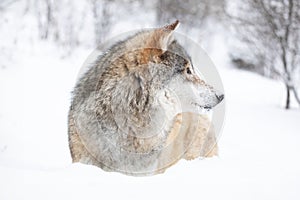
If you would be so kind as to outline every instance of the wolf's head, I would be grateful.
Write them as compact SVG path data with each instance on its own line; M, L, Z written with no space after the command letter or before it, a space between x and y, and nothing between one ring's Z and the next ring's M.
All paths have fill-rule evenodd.
M97 107L97 115L101 121L110 119L111 112L115 117L110 121L114 124L116 120L119 128L124 127L133 132L139 132L136 127L131 127L127 124L135 124L133 126L146 127L154 117L153 116L157 115L156 119L161 119L162 112L167 113L169 119L173 118L175 114L183 112L197 112L211 109L224 99L224 95L218 92L198 76L190 58L183 47L173 38L172 34L174 30L178 25L178 20L172 24L159 28L140 32L133 36L115 45L101 57L102 62L98 69L103 72L96 87L97 92L96 97L97 105L102 105Z
M189 56L181 45L174 39L168 46L167 51L163 53L161 57L163 63L173 68L174 72L173 76L168 83L166 87L166 92L169 91L177 96L178 100L180 100L180 103L182 111L191 112L195 112L205 110L209 110L215 106L219 103L224 99L224 94L214 89L211 85L207 84L204 80L200 78L195 69Z
M137 56L137 62L143 66L138 71L140 79L148 83L145 84L152 84L151 88L155 87L160 88L155 99L158 99L160 104L168 107L171 104L176 107L177 112L196 112L205 110L209 110L215 106L224 99L224 95L216 90L210 85L208 84L197 74L190 57L185 50L173 37L173 32L180 22L176 21L174 23L160 28L142 32L130 38L126 44L128 49L137 49L137 52L142 51L141 56Z

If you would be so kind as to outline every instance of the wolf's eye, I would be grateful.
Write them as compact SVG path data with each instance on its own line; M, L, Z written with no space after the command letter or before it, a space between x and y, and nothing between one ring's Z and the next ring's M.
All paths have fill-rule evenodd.
M187 74L192 74L192 73L189 67L187 69Z

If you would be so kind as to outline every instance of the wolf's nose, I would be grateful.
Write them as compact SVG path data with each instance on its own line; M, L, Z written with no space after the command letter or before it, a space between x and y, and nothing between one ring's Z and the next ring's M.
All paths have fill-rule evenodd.
M217 99L221 102L224 98L224 94L220 94L222 95L216 95Z

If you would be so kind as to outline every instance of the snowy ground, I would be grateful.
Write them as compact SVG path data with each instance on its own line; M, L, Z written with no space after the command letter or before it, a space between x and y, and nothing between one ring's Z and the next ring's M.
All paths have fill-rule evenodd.
M107 173L95 167L71 163L67 142L67 114L70 97L70 93L80 67L90 50L76 51L69 59L61 59L54 47L47 44L40 44L31 51L24 52L14 59L13 65L0 70L0 199L95 199L106 198L156 199L160 198L227 199L299 199L300 173L300 127L299 123L300 113L298 109L287 111L282 109L284 87L277 83L253 74L219 66L221 76L224 82L227 107L227 113L225 126L219 142L221 156L211 159L188 161L182 161L169 169L164 174L151 177L139 178L130 177L115 173ZM215 63L222 63L216 57Z

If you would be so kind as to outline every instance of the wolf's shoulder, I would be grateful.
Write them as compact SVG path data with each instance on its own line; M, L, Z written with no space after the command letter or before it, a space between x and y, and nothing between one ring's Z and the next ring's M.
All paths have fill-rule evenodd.
M112 62L118 58L125 52L124 48L125 44L124 46L125 41L119 41L107 49L100 49L97 54L92 61L84 66L87 69L82 69L83 72L79 77L72 92L72 102L75 103L81 102L85 99L89 97L91 94L97 90L97 85L101 84L101 81L103 73L109 68Z

